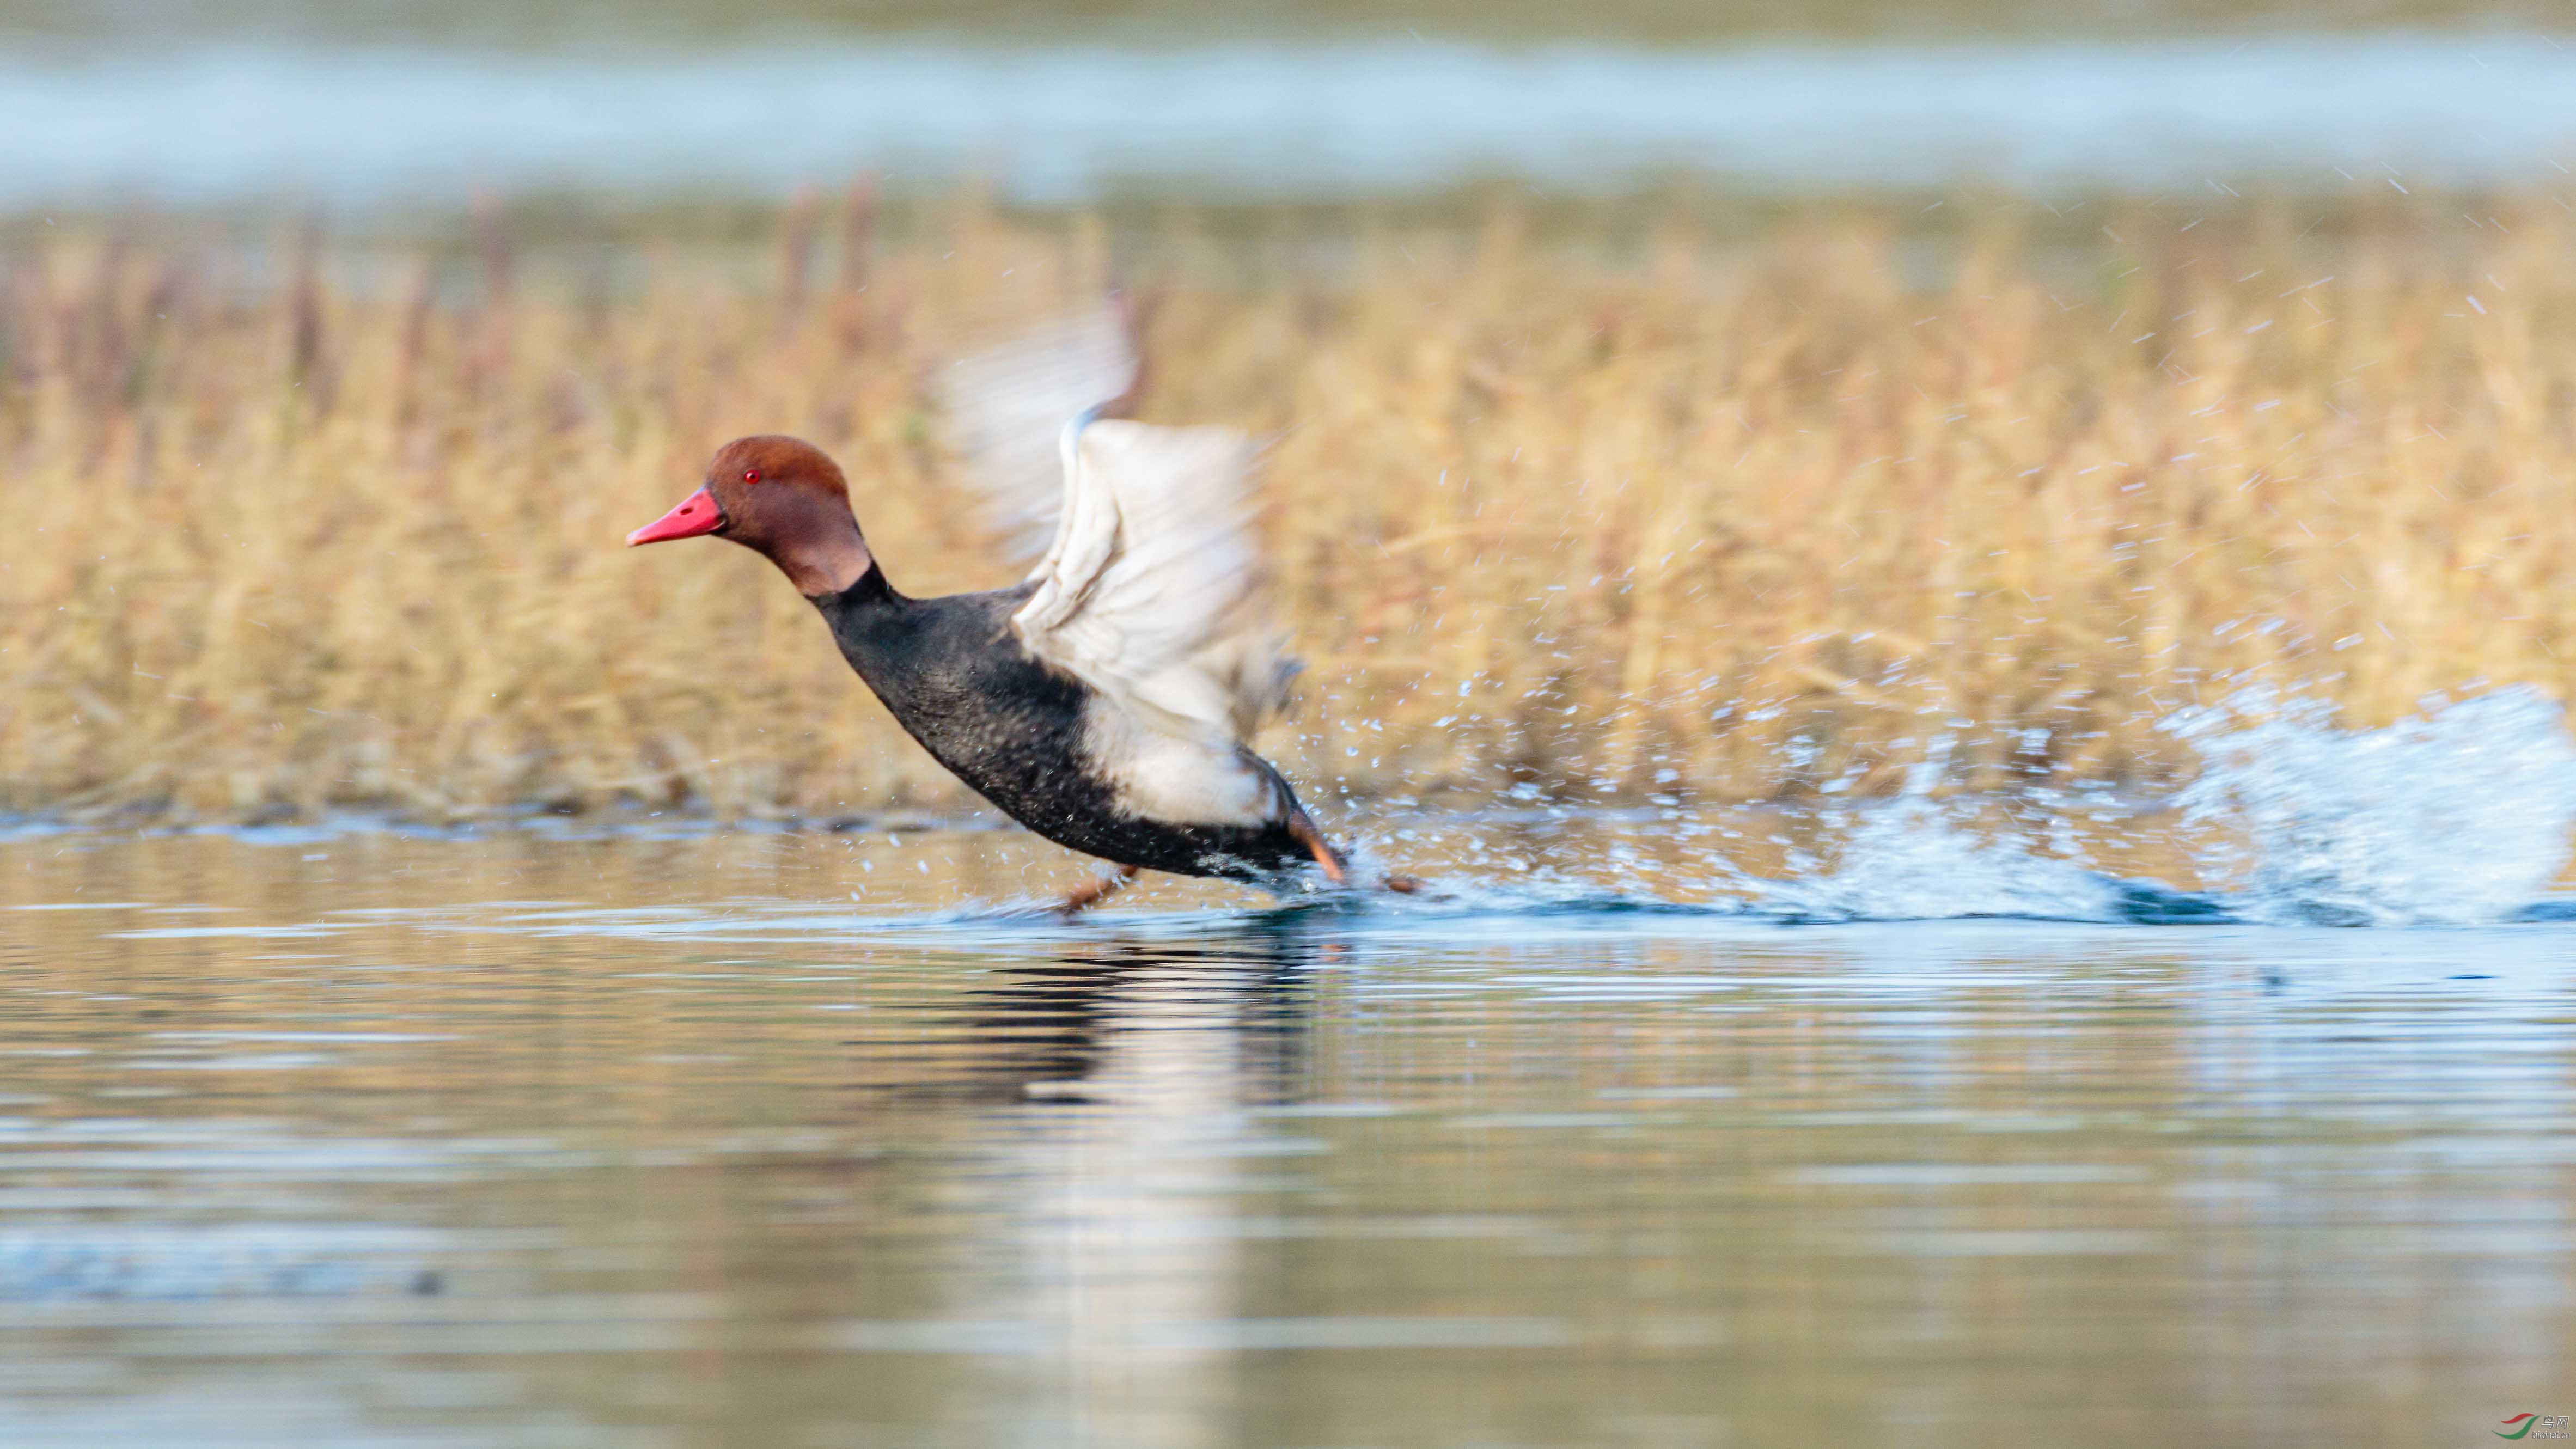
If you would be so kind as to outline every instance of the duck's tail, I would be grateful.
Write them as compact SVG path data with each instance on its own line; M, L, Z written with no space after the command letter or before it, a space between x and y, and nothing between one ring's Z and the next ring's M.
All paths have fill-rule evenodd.
M1292 805L1285 826L1291 837L1310 851L1328 880L1335 885L1349 884L1347 857L1329 842L1302 807ZM1414 894L1422 888L1423 881L1406 874L1390 872L1377 883L1382 889L1399 894Z
M1345 883L1347 872L1344 858L1326 839L1310 817L1300 806L1291 802L1284 824L1287 834L1310 852L1328 880L1336 886Z

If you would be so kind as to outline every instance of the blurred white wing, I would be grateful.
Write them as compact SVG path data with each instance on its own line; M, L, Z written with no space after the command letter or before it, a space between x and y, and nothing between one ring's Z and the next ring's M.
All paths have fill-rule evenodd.
M1069 421L1124 394L1134 383L1138 367L1123 311L1107 305L1030 331L999 347L952 361L938 374L937 389L952 443L991 503L995 516L1023 557L1036 554L1053 536L1066 490L1061 437Z
M1241 433L1222 427L1173 428L1095 417L1099 408L1132 388L1139 368L1122 311L1105 307L1029 332L1007 345L958 360L942 371L940 391L954 443L1005 524L1035 538L1051 523L1051 540L1032 575L1036 593L1012 618L1013 629L1035 655L1093 686L1138 723L1163 735L1241 742L1282 705L1297 664L1284 656L1263 605L1264 572L1253 535L1253 447Z
M1013 627L1032 652L1090 684L1147 726L1172 735L1242 741L1283 704L1296 664L1284 656L1263 605L1263 570L1252 532L1253 447L1241 433L1222 427L1163 427L1127 421L1078 419L1062 431L1066 510L1051 547L1031 577L1038 589L1013 618Z

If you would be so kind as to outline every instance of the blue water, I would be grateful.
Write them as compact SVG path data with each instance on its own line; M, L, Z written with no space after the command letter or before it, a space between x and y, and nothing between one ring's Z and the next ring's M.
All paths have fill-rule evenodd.
M127 50L0 48L0 207L284 198L345 207L453 205L475 189L767 196L874 167L904 185L984 176L1015 200L1064 203L1131 189L1254 198L1386 196L1492 177L1589 192L1684 174L1770 194L2004 185L2041 191L2136 187L2216 198L2250 185L2306 193L2565 181L2576 150L2576 49L2552 33L2215 36L2150 42L1767 45L1719 51L1555 44L1508 47L1420 41L1014 46L931 39L557 53L272 43Z

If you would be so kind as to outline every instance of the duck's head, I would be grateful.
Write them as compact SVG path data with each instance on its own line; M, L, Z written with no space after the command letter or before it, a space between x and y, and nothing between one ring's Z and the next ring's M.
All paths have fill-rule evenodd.
M701 487L654 522L627 535L631 546L712 534L749 547L769 558L809 597L842 592L874 566L850 507L844 474L828 456L803 440L781 435L753 435L724 444L710 461Z

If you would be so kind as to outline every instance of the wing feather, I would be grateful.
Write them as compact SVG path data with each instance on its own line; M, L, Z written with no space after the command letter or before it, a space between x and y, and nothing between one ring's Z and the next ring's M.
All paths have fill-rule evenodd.
M1122 311L1107 306L1054 320L1005 344L951 361L936 374L936 388L952 446L963 459L1000 525L1026 557L1045 544L1061 519L1067 479L1061 440L1067 422L1124 394L1134 383L1139 368Z
M1139 723L1166 735L1238 745L1283 706L1297 663L1286 657L1266 609L1266 573L1254 534L1256 449L1241 432L1220 426L1169 427L1098 417L1098 410L1132 386L1138 369L1122 313L1106 308L1028 333L1012 344L960 360L943 371L941 392L958 450L1006 523L1033 533L1032 523L1052 519L1053 534L1030 579L1037 587L1011 623L1031 653L1099 690Z
M1053 547L1032 577L1038 588L1012 623L1031 651L1098 688L1150 725L1170 733L1244 740L1282 706L1296 664L1285 657L1265 607L1265 572L1254 536L1254 448L1241 432L1225 427L1164 427L1126 421L1084 419L1066 428L1064 453L1069 482L1064 519Z

